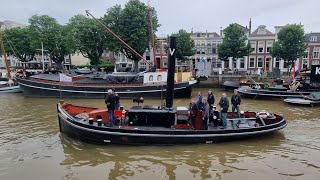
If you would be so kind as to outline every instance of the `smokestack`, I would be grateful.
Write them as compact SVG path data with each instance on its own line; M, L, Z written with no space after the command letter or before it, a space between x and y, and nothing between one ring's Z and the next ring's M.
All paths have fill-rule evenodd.
M168 67L167 84L167 89L166 104L166 108L171 108L173 107L174 89L174 83L175 69L176 51L176 37L172 36L170 36L170 43L168 57Z
M252 22L250 17L249 26L249 35L251 35Z

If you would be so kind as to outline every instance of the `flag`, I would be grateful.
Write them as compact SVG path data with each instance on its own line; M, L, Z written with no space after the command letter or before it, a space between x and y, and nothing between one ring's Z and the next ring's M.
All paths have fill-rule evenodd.
M62 82L72 82L72 77L70 77L61 73L59 73L59 81Z
M204 56L201 61L203 64L204 70L206 67L206 60Z
M294 66L294 79L296 79L296 75L297 77L300 73L299 68L297 63L295 61Z

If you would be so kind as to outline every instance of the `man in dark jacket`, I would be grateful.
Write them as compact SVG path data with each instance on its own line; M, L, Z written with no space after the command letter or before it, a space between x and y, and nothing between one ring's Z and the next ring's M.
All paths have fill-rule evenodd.
M215 100L213 93L211 89L209 89L208 94L208 96L207 101L211 109L213 107Z
M106 105L107 103L107 107L109 118L109 125L112 126L113 126L115 122L114 115L114 111L116 107L116 104L117 100L115 95L113 91L111 90L112 89L108 90L108 95L106 99L105 100Z
M222 95L218 104L220 106L221 116L220 116L222 120L224 129L228 128L227 127L227 114L229 106L229 101L228 101L226 93L222 93Z
M232 107L232 117L233 119L233 115L236 108L238 115L239 119L241 117L240 114L240 110L241 98L239 94L238 93L237 89L235 89L231 99Z
M195 102L194 98L191 98L191 99L189 107L189 123L188 121L189 127L190 125L192 129L195 129L195 123L198 111L198 108L196 103Z
M206 98L204 98L202 99L201 108L199 109L201 112L201 116L202 120L201 121L201 125L200 129L203 130L207 130L208 128L209 111L209 105Z

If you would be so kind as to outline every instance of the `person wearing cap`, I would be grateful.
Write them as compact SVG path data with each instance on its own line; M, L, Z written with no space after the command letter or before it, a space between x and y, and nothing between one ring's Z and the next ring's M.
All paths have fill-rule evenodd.
M116 97L114 93L110 88L108 91L108 95L106 99L105 100L106 106L107 104L107 109L109 117L109 125L112 126L115 124L114 113L114 111L116 107Z

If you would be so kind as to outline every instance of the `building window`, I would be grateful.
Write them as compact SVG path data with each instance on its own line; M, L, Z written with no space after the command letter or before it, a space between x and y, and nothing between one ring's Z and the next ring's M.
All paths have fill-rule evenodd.
M267 43L267 47L266 52L269 53L271 52L273 42L269 41Z
M150 60L150 56L146 56L146 60Z
M311 42L316 42L317 40L317 36L311 36L310 39Z
M240 59L240 68L243 69L245 68L245 59Z
M161 81L162 80L162 76L160 75L157 76L157 81Z
M288 62L284 61L283 66L283 68L288 68Z
M309 60L303 60L302 67L304 69L310 68L309 67Z
M153 80L153 75L150 75L149 77L149 81L152 82Z
M313 58L315 59L319 59L319 55L320 49L319 47L315 47L313 53Z
M251 43L251 52L255 53L256 51L256 44L255 43Z
M258 66L258 68L262 68L263 66L263 59L262 58L258 58L257 68Z
M222 66L222 65L221 61L213 60L213 64L212 62L213 68L221 68Z
M314 60L312 64L315 65L319 65L319 60Z
M258 45L258 51L259 53L263 53L264 51L264 42L259 42Z
M270 53L271 52L271 48L273 47L267 47L266 51L268 52L266 53Z
M216 54L217 53L216 48L212 48L212 54Z
M254 68L255 66L255 58L250 58L249 62L249 66L250 68Z
M308 48L305 52L304 57L303 55L303 59L309 59L309 50Z
M281 60L277 59L275 61L275 66L276 68L280 68L280 61Z

